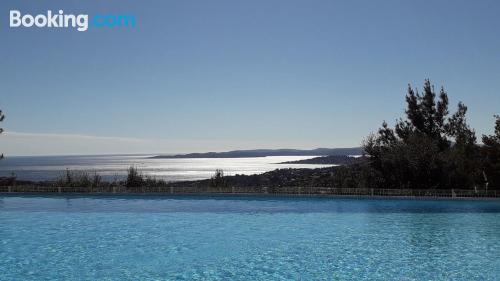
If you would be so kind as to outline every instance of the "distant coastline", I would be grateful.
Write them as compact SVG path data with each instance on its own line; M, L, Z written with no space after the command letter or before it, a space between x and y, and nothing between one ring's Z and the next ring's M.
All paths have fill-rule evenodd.
M278 164L314 164L327 165L331 164L332 165L347 165L361 163L367 161L367 158L362 156L339 155L331 155L327 156L323 156L300 160L290 161L285 161Z
M168 155L158 155L149 158L158 159L192 158L237 158L256 157L279 156L329 156L352 155L361 155L363 150L361 147L354 147L350 148L320 148L308 150L296 149L265 149L243 150L238 150L223 152L190 153L186 154Z

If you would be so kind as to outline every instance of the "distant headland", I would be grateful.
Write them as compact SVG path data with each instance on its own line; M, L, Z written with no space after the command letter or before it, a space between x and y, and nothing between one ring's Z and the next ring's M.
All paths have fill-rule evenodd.
M150 158L170 158L168 159L177 158L236 158L255 157L278 156L321 156L344 155L361 155L364 150L360 147L353 147L351 148L318 148L309 150L295 149L265 149L243 150L238 150L223 152L190 153L186 154L170 155L161 155L153 156Z

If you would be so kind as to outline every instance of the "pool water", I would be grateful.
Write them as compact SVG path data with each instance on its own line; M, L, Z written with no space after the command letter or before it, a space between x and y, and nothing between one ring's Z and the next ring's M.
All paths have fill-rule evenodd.
M0 195L0 280L469 280L500 280L500 201L471 201L370 199L356 199L205 196L175 197L126 196L120 197L70 197L14 196Z

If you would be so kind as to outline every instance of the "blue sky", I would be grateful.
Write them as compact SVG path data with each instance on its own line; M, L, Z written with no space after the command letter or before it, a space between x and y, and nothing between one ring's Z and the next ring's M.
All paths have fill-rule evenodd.
M384 119L391 123L404 112L404 97L408 82L419 88L427 77L439 88L442 84L449 93L452 110L460 100L469 106L469 121L479 135L493 131L493 114L500 114L500 16L500 3L496 1L287 1L283 0L239 1L121 1L0 1L1 19L0 108L8 115L3 125L7 133L0 137L0 149L8 154L48 154L176 152L256 148L291 147L304 148L357 146L367 134L377 129ZM90 29L85 32L68 29L9 28L9 9L33 14L62 9L67 13L96 13L133 14L137 20L136 28Z

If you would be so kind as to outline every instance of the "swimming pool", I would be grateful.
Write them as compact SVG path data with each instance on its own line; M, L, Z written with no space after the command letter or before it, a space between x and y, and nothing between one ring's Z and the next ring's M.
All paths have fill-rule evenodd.
M150 196L95 197L70 196L14 196L0 195L0 280L302 280L500 280L500 201L474 201L359 199L199 196L154 197Z

